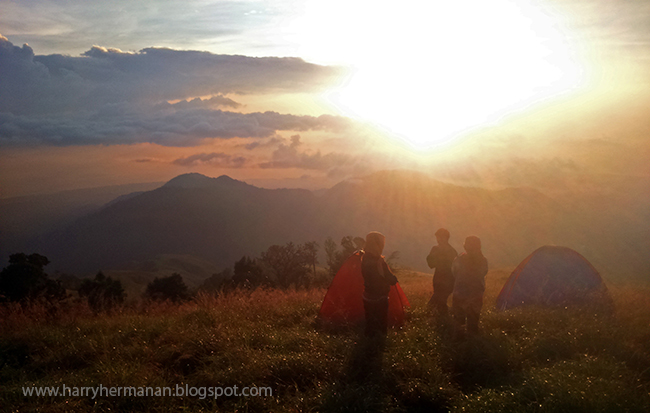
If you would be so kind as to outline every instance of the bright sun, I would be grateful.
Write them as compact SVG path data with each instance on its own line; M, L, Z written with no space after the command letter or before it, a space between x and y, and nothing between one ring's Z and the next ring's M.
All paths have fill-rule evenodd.
M534 102L577 88L580 84L582 71L577 57L561 29L557 16L524 1L491 0L417 1L383 2L360 0L332 0L325 2L315 0L307 4L304 15L293 23L290 31L299 35L300 54L308 60L352 66L355 72L347 84L331 95L332 101L348 114L380 124L419 149L426 149L449 141L464 131L496 120L507 113L524 108Z

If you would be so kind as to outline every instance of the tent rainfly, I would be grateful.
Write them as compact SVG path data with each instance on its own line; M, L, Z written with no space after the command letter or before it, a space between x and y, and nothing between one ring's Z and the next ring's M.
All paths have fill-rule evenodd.
M364 281L361 271L362 252L358 251L348 258L343 264L335 276L324 298L319 314L320 319L325 323L339 325L359 324L365 320L365 313L363 302ZM392 286L389 295L388 325L398 327L404 324L405 316L403 307L410 305L401 287L397 284Z
M573 303L589 303L600 299L609 301L609 295L600 275L587 259L577 252L567 247L551 246L544 246L536 250L520 263L510 276L497 298L497 308L503 310L527 304L546 305L552 306Z

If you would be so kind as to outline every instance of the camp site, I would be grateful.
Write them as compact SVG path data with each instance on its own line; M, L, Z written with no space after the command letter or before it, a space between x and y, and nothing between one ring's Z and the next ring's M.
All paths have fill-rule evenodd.
M605 285L586 259L570 248L546 246L534 251L517 268L489 270L486 280L485 306L480 335L460 341L454 340L448 327L432 316L427 304L431 293L431 274L397 268L399 283L391 292L390 327L382 352L369 359L369 344L362 336L363 308L359 293L363 288L358 251L348 257L328 286L281 289L267 287L223 289L219 294L200 292L191 300L166 300L137 305L123 305L97 315L85 304L77 303L48 316L48 306L3 307L3 370L5 402L51 411L87 408L168 411L188 406L197 411L220 409L289 411L317 409L323 411L590 411L645 411L649 396L643 389L649 366L647 339L650 303L647 291L624 285ZM273 389L272 397L201 397L198 389L194 397L85 397L26 397L9 394L27 378L33 387L49 385L53 373L69 388L78 388L90 382L129 383L143 391L175 386L178 381L196 389L214 382ZM576 300L571 288L599 291L592 301ZM521 290L512 283L524 283L534 290ZM538 285L524 278L537 275Z
M301 0L0 0L0 413L172 412L403 413L646 413L650 412L650 0L459 0L437 1Z

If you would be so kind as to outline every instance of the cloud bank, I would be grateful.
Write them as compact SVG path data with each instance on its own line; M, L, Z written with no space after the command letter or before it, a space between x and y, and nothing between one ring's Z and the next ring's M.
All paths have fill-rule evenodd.
M341 131L348 123L347 119L328 115L314 116L301 116L271 112L245 114L218 110L196 109L182 110L139 107L126 104L112 106L87 116L37 116L15 115L9 112L0 112L0 145L53 145L58 146L108 144L127 144L147 142L167 146L194 146L200 144L204 139L215 138L227 139L236 137L255 138L265 138L273 136L279 131L308 131L312 130L333 131Z
M214 54L205 52L150 48L133 53L95 46L79 57L59 55L38 56L28 45L14 46L7 38L0 36L0 145L60 145L121 144L149 142L170 146L186 146L196 144L205 138L268 137L281 130L341 130L347 127L348 119L332 116L300 116L270 112L245 114L220 110L216 107L239 108L239 104L224 94L259 94L283 92L312 92L324 89L342 74L339 68L314 65L297 58L253 57ZM213 96L208 99L197 99L196 96ZM174 105L167 102L181 100Z

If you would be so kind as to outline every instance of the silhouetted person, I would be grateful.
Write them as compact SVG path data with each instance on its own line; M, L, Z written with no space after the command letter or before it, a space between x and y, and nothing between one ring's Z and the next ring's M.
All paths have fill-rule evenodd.
M487 260L483 255L481 249L481 242L479 238L475 236L470 236L465 239L464 248L466 252L457 257L452 266L452 270L455 280L452 301L452 310L455 322L460 329L467 322L467 333L478 333L479 316L482 307L483 295L485 288L485 276L488 270Z
M434 269L433 284L433 294L429 302L429 306L435 308L439 315L447 316L448 312L447 300L453 291L454 285L454 278L452 272L452 264L458 255L457 252L449 243L450 234L448 230L440 227L435 234L438 245L433 246L429 254L426 259L430 268Z
M397 284L397 277L391 272L382 255L385 243L385 236L378 232L370 232L366 237L366 241L361 265L364 282L364 288L363 299L365 312L366 324L365 335L370 336L379 334L386 335L387 333L388 297L392 285Z

